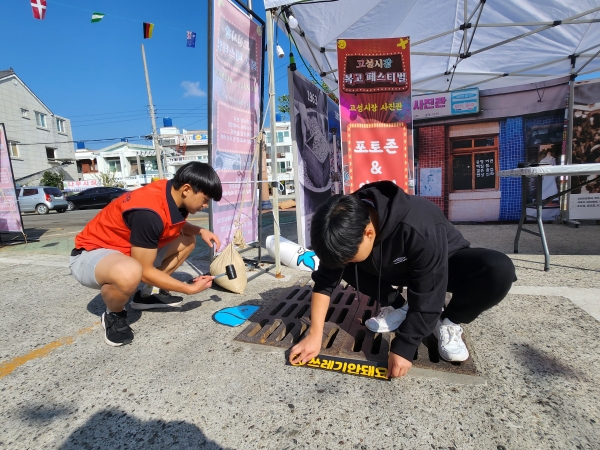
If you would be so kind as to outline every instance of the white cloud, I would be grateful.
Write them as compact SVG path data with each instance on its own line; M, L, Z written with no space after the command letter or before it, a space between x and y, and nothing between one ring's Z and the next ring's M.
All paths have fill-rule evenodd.
M206 93L199 88L199 82L184 81L180 83L182 84L181 85L185 90L184 97L202 97L206 96Z

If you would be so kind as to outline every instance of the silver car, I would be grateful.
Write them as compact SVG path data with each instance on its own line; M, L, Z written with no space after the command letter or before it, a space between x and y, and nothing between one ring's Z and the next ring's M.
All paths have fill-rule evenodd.
M68 203L65 199L62 191L55 187L41 186L28 186L26 187L19 187L16 191L21 212L36 212L39 214L48 214L50 210L55 210L60 213L65 212L68 207Z

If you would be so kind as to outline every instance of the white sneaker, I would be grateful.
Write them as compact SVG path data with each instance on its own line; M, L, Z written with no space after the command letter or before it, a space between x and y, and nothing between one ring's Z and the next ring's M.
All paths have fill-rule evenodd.
M439 354L444 360L452 362L459 362L467 360L469 356L468 350L462 339L463 330L461 326L453 323L445 324L438 320L437 326L435 328L433 333L438 340L438 348Z
M397 310L390 306L382 307L378 315L370 318L365 322L365 326L371 331L376 332L388 332L397 329L406 317L408 309L408 304L405 305Z

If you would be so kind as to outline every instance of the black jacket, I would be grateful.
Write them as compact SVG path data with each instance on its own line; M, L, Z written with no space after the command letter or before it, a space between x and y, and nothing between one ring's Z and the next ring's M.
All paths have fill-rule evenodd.
M406 286L408 293L408 315L396 332L396 336L391 345L391 352L411 361L422 339L432 333L444 305L448 276L448 258L457 251L470 246L459 231L447 220L440 208L425 198L409 195L389 180L369 184L352 194L374 207L377 213L379 223L372 253L365 261L357 264L359 272L365 272L380 276L383 283L398 286ZM344 269L333 270L321 266L311 275L315 283L313 292L329 295L341 280Z

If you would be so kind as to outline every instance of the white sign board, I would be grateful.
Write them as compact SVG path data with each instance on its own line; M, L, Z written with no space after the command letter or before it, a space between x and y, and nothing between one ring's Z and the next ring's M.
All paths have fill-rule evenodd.
M479 89L476 88L454 91L443 93L419 95L417 96L413 95L413 120L424 119L479 113Z

